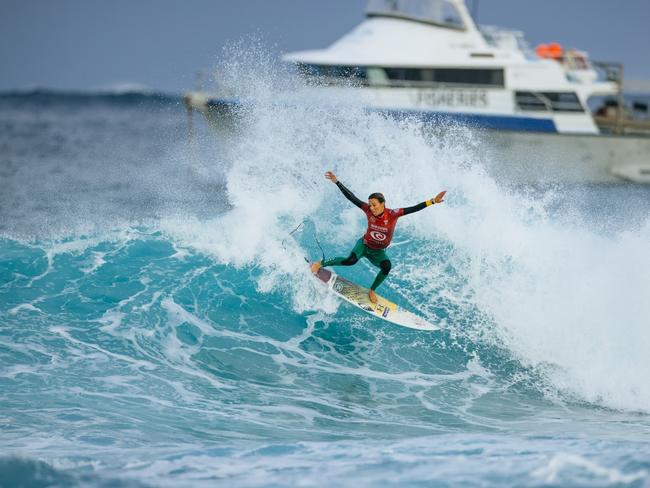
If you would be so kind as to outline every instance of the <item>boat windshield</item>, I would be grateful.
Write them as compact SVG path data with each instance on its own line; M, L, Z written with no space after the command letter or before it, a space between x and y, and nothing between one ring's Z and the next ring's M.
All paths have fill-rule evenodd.
M393 17L424 22L446 27L457 29L464 29L465 27L460 14L457 8L451 0L370 0L366 9L366 16L371 17L376 16Z
M525 39L524 34L520 31L489 25L482 25L478 28L489 46L507 50L518 50L523 53L526 58L530 60L534 60L538 59L536 55L530 47Z

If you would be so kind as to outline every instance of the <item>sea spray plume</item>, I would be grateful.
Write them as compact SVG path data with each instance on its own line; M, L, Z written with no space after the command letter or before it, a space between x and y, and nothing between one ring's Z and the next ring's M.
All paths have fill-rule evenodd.
M540 204L513 193L509 198L485 198L481 206L472 210L466 205L458 219L472 230L471 234L458 229L458 222L447 220L457 209L451 210L439 220L457 250L464 249L466 253L456 253L453 257L466 280L472 301L494 323L493 334L486 337L490 343L507 347L522 364L534 367L556 391L570 394L568 398L585 400L616 408L648 411L650 391L645 380L650 367L644 345L650 341L647 325L650 313L644 291L650 288L650 262L642 250L648 243L647 227L638 232L604 235L561 214L548 214Z
M255 99L260 100L267 100L275 98L284 91L289 91L300 88L303 84L299 79L295 77L296 73L292 66L281 62L278 57L277 49L272 49L264 40L262 34L255 34L224 45L221 50L221 56L216 64L211 81L217 93L231 99L242 101Z
M650 286L650 261L642 250L648 243L647 227L634 231L604 234L578 219L570 202L563 202L562 212L548 213L564 195L560 187L544 191L524 189L505 190L484 174L480 164L458 174L453 164L446 167L446 176L457 193L456 205L452 205L433 220L423 219L411 232L433 235L442 231L452 245L450 252L443 241L427 238L432 253L447 256L445 262L417 263L414 267L414 277L407 290L417 289L418 283L424 281L431 296L445 297L456 306L444 307L452 322L462 324L469 336L496 346L507 347L522 364L531 366L549 382L539 389L547 392L547 385L572 397L617 408L648 410L650 390L642 378L647 375L650 364L641 344L650 344L650 335L644 325L650 321L650 310L643 294ZM440 267L437 273L448 285L427 278L420 270L430 264ZM458 140L442 137L452 146L448 155L459 149Z
M296 271L302 275L300 249L296 248L289 261L283 260L282 268L293 276L287 281L282 273L275 275L280 266L271 259L280 236L270 241L269 235L279 229L286 233L306 216L313 215L322 203L327 205L316 218L319 227L333 242L351 238L356 229L354 209L345 209L340 217L336 215L340 208L331 188L323 184L322 173L326 164L340 171L351 185L358 188L377 187L391 189L392 201L403 203L430 196L435 185L445 186L445 174L459 173L456 180L464 184L468 173L475 173L477 178L486 178L476 157L476 139L468 128L441 119L439 134L429 134L421 120L410 118L397 121L380 113L368 114L352 87L336 87L336 98L329 97L298 79L284 67L278 68L256 42L249 51L240 44L227 50L231 57L222 63L228 74L224 84L230 87L228 93L242 96L236 115L246 122L239 125L242 133L230 143L227 178L229 202L238 215L235 221L246 222L247 233L229 246L221 246L213 251L239 264L271 260L264 276L264 289L296 282L301 290L309 287L309 282L295 276ZM298 309L306 308L309 303L299 300ZM353 225L340 225L340 218ZM262 222L269 226L260 232Z

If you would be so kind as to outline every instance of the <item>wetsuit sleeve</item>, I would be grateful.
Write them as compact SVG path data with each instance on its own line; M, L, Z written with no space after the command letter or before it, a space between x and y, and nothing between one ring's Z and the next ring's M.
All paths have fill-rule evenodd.
M414 213L434 204L433 200L431 199L426 201L425 201L410 207L408 207L401 209L402 211L402 215L407 215L413 213Z
M367 204L359 199L347 188L339 181L337 181L336 184L345 197L350 201L356 206L365 211Z

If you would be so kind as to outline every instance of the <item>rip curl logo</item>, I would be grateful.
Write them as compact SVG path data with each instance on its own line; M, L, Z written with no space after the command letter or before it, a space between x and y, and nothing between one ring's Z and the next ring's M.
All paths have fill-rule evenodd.
M372 231L371 230L370 235L374 240L379 241L383 241L385 240L387 236L384 234L380 232L376 231Z

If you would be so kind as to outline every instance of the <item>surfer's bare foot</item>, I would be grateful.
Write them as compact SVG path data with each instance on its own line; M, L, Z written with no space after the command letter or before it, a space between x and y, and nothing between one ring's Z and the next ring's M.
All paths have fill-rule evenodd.
M374 290L369 290L369 291L368 295L371 302L375 304L379 301L378 300L376 293L375 294Z
M311 264L311 270L313 274L317 274L318 271L321 267L321 263L319 262L315 262Z

